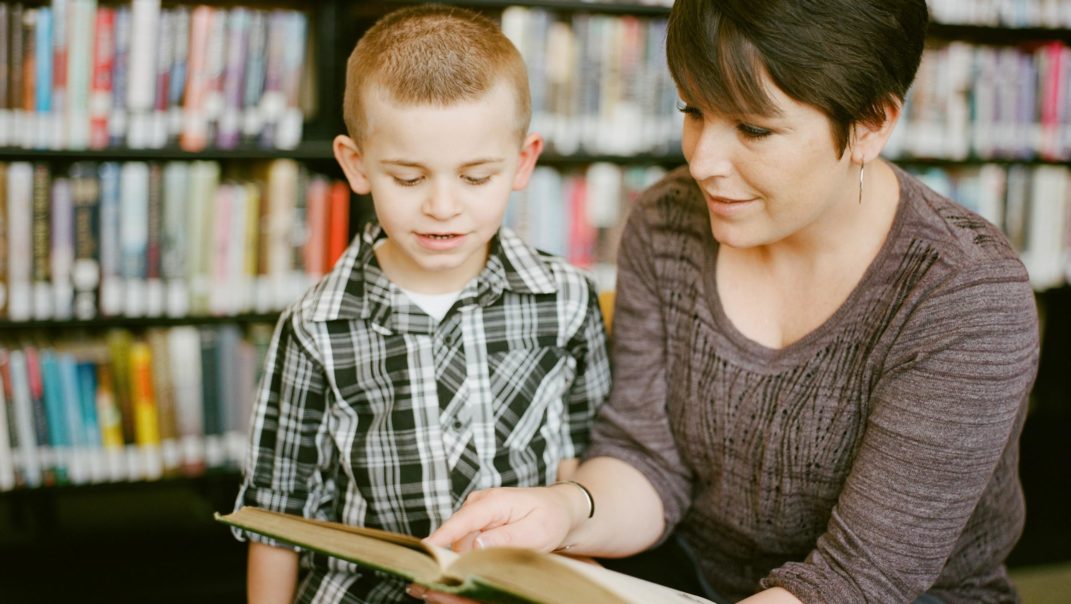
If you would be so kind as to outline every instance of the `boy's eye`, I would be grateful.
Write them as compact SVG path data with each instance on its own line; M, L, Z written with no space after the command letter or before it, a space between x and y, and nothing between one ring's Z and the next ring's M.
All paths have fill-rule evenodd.
M491 176L476 176L462 175L461 178L465 183L472 185L480 185L485 184L491 180Z
M771 130L745 123L740 123L737 127L738 129L746 138L757 139L763 138L772 134Z
M393 179L395 183L401 186L410 187L414 186L420 183L424 179L421 177L405 178L397 176L394 176Z
M677 110L684 114L689 118L693 118L697 119L702 117L702 113L699 108L689 105L688 104L678 100L676 104Z

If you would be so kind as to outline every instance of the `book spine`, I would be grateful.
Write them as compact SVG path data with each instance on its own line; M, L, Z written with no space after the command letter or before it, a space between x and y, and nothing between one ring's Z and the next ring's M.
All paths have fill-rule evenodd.
M200 151L206 147L208 139L208 128L204 105L207 92L207 74L205 69L209 31L215 9L204 5L199 5L193 9L190 19L190 32L188 50L186 86L184 94L184 115L180 143L181 148L187 151Z
M151 142L151 116L155 100L156 62L160 15L160 0L132 0L131 9L131 33L130 38L128 83L126 93L126 105L130 115L130 122L127 135L127 145L135 149L148 147Z
M22 88L20 92L20 104L22 111L18 117L17 132L16 136L20 146L27 148L35 147L40 130L37 123L37 98L36 19L37 15L42 9L26 9L23 14L21 25ZM50 41L47 48L51 48ZM47 65L51 65L50 59Z
M37 423L29 383L27 362L25 354L22 350L13 350L9 352L8 364L5 368L4 381L11 384L12 394L11 398L15 405L16 429L18 436L23 484L29 487L36 487L43 484L43 471L36 425Z
M177 420L172 386L170 376L170 365L167 329L151 329L145 334L151 357L151 371L159 428L160 450L164 475L174 475L181 468L181 452L179 448Z
M324 272L328 272L343 254L348 243L351 192L347 183L343 181L336 181L331 185L328 236L327 264Z
M107 462L103 446L101 426L97 408L97 371L96 366L93 362L85 361L76 361L75 366L75 378L78 402L82 419L82 440L89 467L89 479L93 482L101 482L108 479Z
M74 262L71 274L71 279L74 291L73 310L74 316L81 320L88 320L96 317L98 313L98 295L101 275L99 230L100 220L100 188L97 176L96 164L80 162L72 165L71 172L74 206Z
M260 109L261 129L259 135L259 144L263 147L273 147L276 139L276 130L286 106L286 96L283 87L284 85L287 37L287 11L277 10L271 12L268 23L267 53L265 67L265 75L262 95L260 101Z
M85 484L91 480L91 451L85 438L85 421L79 395L76 361L70 354L58 354L55 358L58 382L52 386L58 387L64 417L68 447L68 464L70 481L74 484Z
M37 353L27 352L31 389L34 399L43 401L44 421L47 432L47 440L50 446L51 470L55 484L66 484L70 481L69 471L71 459L70 443L65 415L65 408L61 389L59 368L56 360L50 349Z
M108 7L101 7L97 10L94 37L91 84L89 100L89 121L90 127L89 146L94 149L102 149L108 147L109 137L109 118L112 111L112 80L115 57L115 9Z
M52 0L51 6L52 18L52 111L41 116L46 120L44 131L47 137L45 145L54 149L63 149L67 142L67 136L65 120L68 102L68 57L70 37L70 6L67 0Z
M53 179L49 220L50 224L51 240L49 259L52 290L52 318L59 320L68 320L72 315L73 290L71 276L74 257L74 238L73 227L74 209L71 183L68 178L62 177Z
M287 30L285 49L283 59L281 82L284 104L278 121L272 146L282 149L293 149L300 143L303 123L303 116L300 104L300 99L307 40L307 18L305 14L297 11L287 11L285 26Z
M255 143L262 127L262 120L260 110L260 103L264 88L266 62L268 27L267 13L255 9L251 14L248 38L247 61L243 86L242 115L242 139L244 143L251 144Z
M14 162L8 165L7 174L7 183L8 265L7 279L9 296L7 317L13 321L24 321L32 318L32 265L33 245L31 233L32 229L33 201L33 165L26 162Z
M0 147L11 145L11 110L9 92L9 86L12 80L12 72L9 55L11 27L10 22L11 14L8 3L0 3Z
M73 149L86 149L89 143L89 102L90 86L93 64L93 46L96 9L96 0L73 0L71 7L69 30L70 43L68 57L68 100L65 129L67 137L66 146Z
M244 70L248 56L248 47L250 28L250 10L237 6L229 11L226 22L225 59L223 81L223 107L220 117L216 145L221 148L228 149L236 147L240 143L241 133L241 116L245 78Z
M170 362L170 381L175 402L175 411L183 473L189 475L201 472L205 467L205 434L200 333L197 328L190 326L174 327L168 331L168 355Z
M185 91L188 71L187 66L189 47L190 25L190 13L187 7L182 6L172 9L172 20L174 31L173 57L168 94L168 144L177 144L183 125L183 99Z
M112 367L107 363L102 363L95 366L97 383L95 400L100 426L100 436L107 478L113 481L124 480L130 474L125 466L123 427L122 411L118 401L114 385L114 377Z
M130 369L132 402L135 418L135 438L143 461L144 477L148 479L159 479L163 473L163 466L160 447L159 421L153 382L151 350L145 342L137 341L130 346Z
M127 162L122 165L120 192L119 235L121 250L121 272L124 292L123 311L126 316L137 317L146 315L146 293L148 245L149 167L146 162Z
M204 431L205 445L205 461L209 468L221 467L225 463L224 423L220 397L221 381L221 363L218 331L213 328L205 328L200 330L201 353L200 357Z
M8 197L9 189L7 180L8 168L6 163L0 161L0 317L7 317L9 282L8 262L9 258L8 227Z
M146 315L155 317L163 315L165 308L165 291L162 276L163 202L163 170L160 164L154 162L149 165L148 182L146 252Z
M32 240L33 317L39 320L49 320L52 316L52 294L49 255L51 245L49 224L51 180L48 166L44 164L35 164L33 170Z
M132 23L131 9L125 5L115 9L113 35L114 50L113 54L111 110L108 121L109 145L118 147L123 145L127 139L129 116L127 105L127 92L130 75L130 50Z
M175 41L175 14L169 10L164 10L159 13L157 48L154 83L154 100L150 117L147 145L152 148L160 148L166 145L168 138L168 129L170 90L170 81L173 69Z
M100 283L99 312L105 316L115 316L123 313L123 285L121 269L120 214L121 196L121 166L117 163L107 162L100 165L99 173L100 193L99 225Z
M47 8L40 8L26 13L26 24L25 41L29 46L24 49L24 56L31 64L26 66L26 72L33 71L34 77L27 85L27 97L26 116L29 127L30 138L24 141L24 146L38 148L47 148L58 131L53 126L52 115L56 107L62 107L63 90L56 87L58 77L56 73L57 62L55 58L56 49L54 39L64 31L52 10Z
M6 4L9 8L8 29L8 76L6 106L9 116L7 145L20 146L23 141L21 134L25 122L23 108L23 51L24 47L23 36L23 9L20 3Z
M161 275L166 287L166 315L174 317L185 316L188 312L189 290L187 281L186 258L189 244L187 206L189 195L190 170L187 162L168 162L164 169L163 214L163 224L161 258Z
M0 492L12 490L16 485L16 447L12 444L17 444L17 440L12 439L13 434L11 430L14 426L8 422L13 417L12 410L12 402L7 395L7 390L2 370L0 372ZM0 365L6 365L6 350L0 349Z

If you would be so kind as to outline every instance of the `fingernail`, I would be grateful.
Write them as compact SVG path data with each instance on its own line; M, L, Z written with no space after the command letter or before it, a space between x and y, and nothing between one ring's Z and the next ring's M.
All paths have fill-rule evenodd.
M406 593L410 596L417 599L424 600L427 590L422 586L411 584L406 587Z

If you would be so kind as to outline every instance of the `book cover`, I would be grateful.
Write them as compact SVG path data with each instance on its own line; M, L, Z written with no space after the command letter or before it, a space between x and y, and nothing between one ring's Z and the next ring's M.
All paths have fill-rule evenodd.
M401 534L284 514L251 507L244 507L234 513L215 516L217 520L234 527L386 572L442 592L451 593L491 603L580 602L587 604L641 604L709 603L709 600L609 570L594 563L555 554L548 554L526 549L505 547L474 550L461 555L423 542L417 538Z
M42 456L50 461L46 465L51 471L54 484L66 484L70 480L69 472L71 460L71 443L69 439L59 366L52 351L47 349L39 352L27 348L28 370L33 398L42 401L48 442L50 449L47 455Z
M145 162L131 162L122 163L121 174L119 211L120 271L123 281L124 294L122 307L124 316L137 317L145 315L147 310L148 247L149 227L149 165Z
M78 360L75 364L75 379L78 403L81 411L82 442L89 465L90 479L94 482L102 482L109 477L102 438L102 430L97 405L97 367L95 363L90 361Z

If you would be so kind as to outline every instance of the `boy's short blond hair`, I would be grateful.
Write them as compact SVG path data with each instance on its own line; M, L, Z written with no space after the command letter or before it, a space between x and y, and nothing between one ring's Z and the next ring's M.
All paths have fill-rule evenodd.
M445 105L478 98L502 81L511 87L516 97L519 138L523 139L529 127L531 106L527 73L523 59L516 48L493 21L471 10L432 4L405 8L388 14L382 18L362 36L348 59L343 105L343 117L350 136L359 144L368 127L364 111L364 96L374 85L398 103L405 105Z

